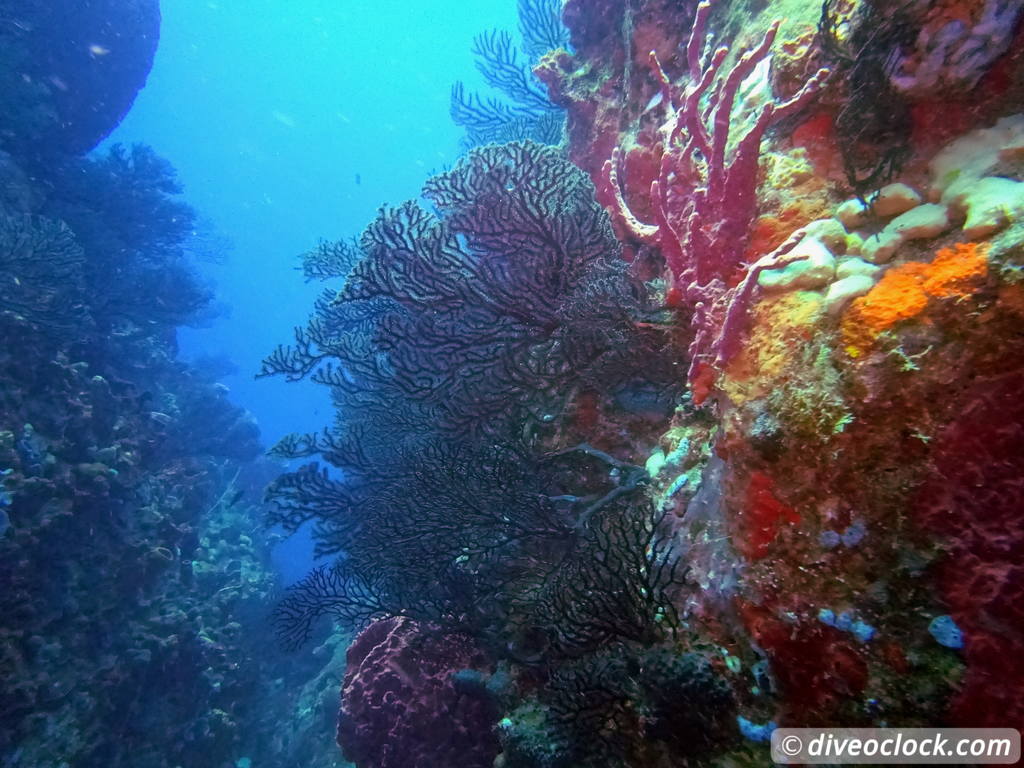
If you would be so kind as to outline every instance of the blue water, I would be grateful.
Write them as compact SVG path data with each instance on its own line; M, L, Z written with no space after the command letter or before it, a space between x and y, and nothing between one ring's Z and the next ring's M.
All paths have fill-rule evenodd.
M208 328L178 330L182 357L227 356L239 370L224 379L234 401L253 412L268 446L287 433L320 429L331 420L325 388L275 378L254 380L262 358L304 321L321 285L304 283L295 257L321 240L358 235L380 206L416 197L427 177L457 160L462 131L449 117L451 83L461 79L469 90L485 90L471 52L473 37L490 28L517 29L516 3L475 0L446 4L421 0L248 0L244 2L180 0L162 4L162 34L152 73L128 116L98 151L113 143L145 142L174 165L185 188L185 198L232 246L222 263L200 262L200 269L215 283L219 299L229 309ZM309 570L312 544L301 534L278 546L276 559L286 581L294 581Z

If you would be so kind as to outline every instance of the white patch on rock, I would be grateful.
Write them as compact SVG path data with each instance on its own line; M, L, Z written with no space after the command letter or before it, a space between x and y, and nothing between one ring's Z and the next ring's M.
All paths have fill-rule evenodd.
M944 200L950 204L953 210L966 217L963 229L965 236L972 240L985 238L1002 230L1015 220L1024 217L1024 183L1001 177L986 177L967 187L958 184L944 195Z
M899 215L919 206L922 202L921 195L916 191L904 183L894 183L881 188L872 202L872 211L879 216L887 218Z
M862 274L852 274L831 284L825 297L824 308L829 315L834 317L839 315L849 304L853 299L868 293L876 283L870 275Z
M848 258L841 261L837 266L836 275L837 279L841 280L847 277L858 275L865 275L870 277L874 277L881 271L881 267L872 264L859 258Z
M886 228L882 232L866 237L860 249L861 256L866 260L874 264L882 264L890 262L905 239L901 235Z
M833 217L814 221L807 225L806 230L807 236L817 239L834 254L840 254L845 253L847 246L847 233L842 223Z
M952 196L976 183L981 179L991 175L1005 158L1020 155L1024 150L1024 113L1001 118L993 127L970 132L947 145L933 158L929 165L933 181L933 193L935 197L944 197L947 192Z
M758 284L765 291L779 292L790 290L817 290L829 284L835 276L836 264L835 257L821 241L813 237L806 237L789 253L790 257L805 256L801 260L791 263L784 268L764 271L758 276Z
M886 231L891 231L900 235L904 241L922 239L933 239L949 229L951 225L949 218L947 205L930 203L918 206L900 215L891 221L886 227Z
M850 199L839 205L836 211L836 217L848 231L852 231L862 226L867 218L868 210L859 199Z

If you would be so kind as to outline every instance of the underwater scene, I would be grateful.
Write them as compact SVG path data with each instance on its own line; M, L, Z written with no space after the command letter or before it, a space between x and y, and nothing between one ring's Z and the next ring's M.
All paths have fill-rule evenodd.
M788 728L1024 728L1024 0L35 0L0 0L0 768L752 768L776 764L778 735Z

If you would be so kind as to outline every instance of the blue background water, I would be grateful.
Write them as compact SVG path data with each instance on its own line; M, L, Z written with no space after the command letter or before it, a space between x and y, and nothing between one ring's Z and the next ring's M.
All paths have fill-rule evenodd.
M464 0L448 4L422 0L179 0L163 4L162 36L153 71L129 115L107 143L147 142L177 167L189 203L235 246L224 262L200 264L231 311L206 328L180 331L182 356L228 355L240 371L224 379L235 401L255 413L268 446L288 432L319 429L332 415L322 388L254 377L261 359L303 321L321 286L304 284L295 257L322 238L333 239L359 234L382 203L396 204L416 195L430 173L452 164L458 156L461 132L448 115L450 86L459 78L471 89L484 90L471 53L473 37L488 28L518 28L513 0ZM279 548L276 559L287 581L304 576L310 561L310 541L301 535Z

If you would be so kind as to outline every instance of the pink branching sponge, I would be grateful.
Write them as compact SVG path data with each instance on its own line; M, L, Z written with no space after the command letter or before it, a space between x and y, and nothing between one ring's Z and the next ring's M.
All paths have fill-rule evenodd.
M705 0L698 7L686 50L691 77L684 86L672 84L653 51L649 63L659 82L668 117L660 129L662 149L658 178L651 183L650 197L656 223L643 223L630 211L618 179L621 151L617 148L604 166L604 179L611 192L611 212L625 230L640 241L660 248L669 270L670 300L692 308L696 334L691 347L690 382L707 378L706 367L720 368L735 350L759 272L780 268L798 259L786 256L804 233L799 232L772 253L747 266L742 259L757 211L757 182L761 140L768 128L803 108L819 90L830 72L821 68L789 101L765 103L744 135L730 141L732 112L740 85L768 55L780 23L773 23L758 46L744 54L728 72L721 71L728 48L719 46L707 59L702 55L711 3ZM735 274L744 273L737 285Z

